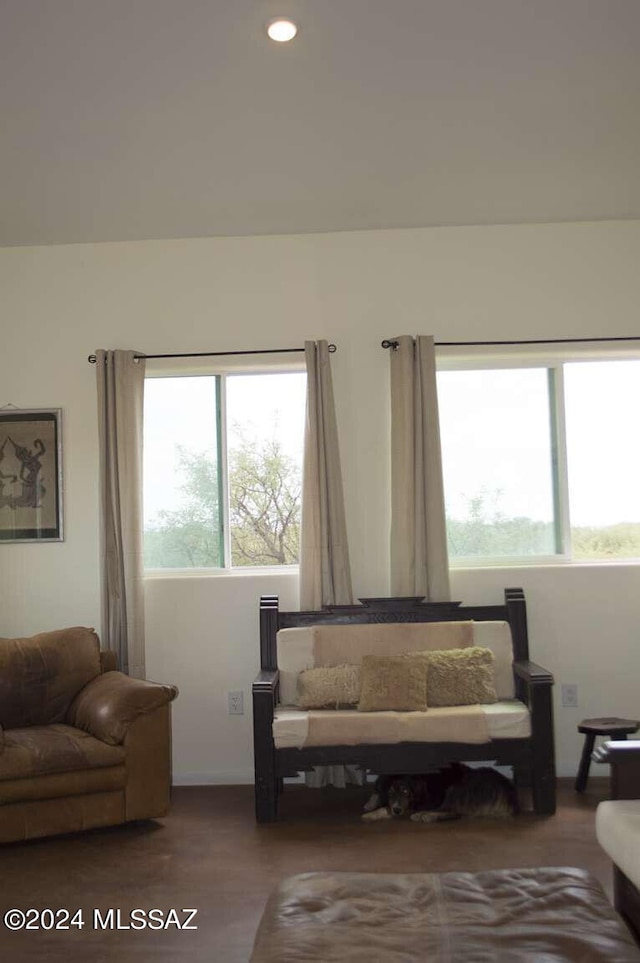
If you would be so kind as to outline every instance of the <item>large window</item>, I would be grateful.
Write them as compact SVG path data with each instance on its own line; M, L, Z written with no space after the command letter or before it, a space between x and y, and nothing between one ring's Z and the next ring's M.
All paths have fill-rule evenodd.
M553 449L549 403L548 374L543 368L520 369L447 371L438 374L438 387L449 550L452 557L488 557L550 555L558 550L554 506Z
M302 453L306 382L304 371L147 378L145 385L144 476L145 563L146 569L183 569L286 565L298 562Z
M640 450L634 439L635 412L640 411L640 360L608 360L563 362L539 366L480 368L438 371L438 385L449 552L452 563L562 558L571 560L640 558Z
M571 540L573 557L577 559L618 558L640 558L640 447L637 436L636 420L640 410L640 360L603 363L565 364L564 378L566 406L568 485L568 495L571 512Z

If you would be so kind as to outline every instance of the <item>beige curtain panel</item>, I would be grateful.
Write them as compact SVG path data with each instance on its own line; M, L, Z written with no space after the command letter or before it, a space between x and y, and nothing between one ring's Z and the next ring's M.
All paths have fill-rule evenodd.
M304 450L300 560L300 606L302 610L316 610L327 604L349 604L353 601L338 439L328 345L327 341L308 341L304 343L307 374L307 395Z
M305 425L300 556L300 610L316 610L327 604L352 604L352 590L337 428L328 345L327 341L304 343L307 374L307 397ZM364 772L350 766L318 766L304 774L307 787L316 788L331 785L343 788L348 783L364 784Z
M145 678L143 567L142 458L143 448L143 409L145 362L132 351L108 351L96 350L98 410L100 509L102 636L103 645L117 653L119 668L133 677Z
M392 499L390 556L391 594L398 596L421 596L433 601L450 601L450 590L436 377L434 339L429 336L412 337L403 336L395 339L398 347L390 351L391 395L391 475Z

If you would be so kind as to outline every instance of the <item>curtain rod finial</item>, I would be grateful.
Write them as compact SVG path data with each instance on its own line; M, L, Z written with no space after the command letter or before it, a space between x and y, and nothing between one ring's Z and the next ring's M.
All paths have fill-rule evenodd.
M91 364L96 364L97 359L95 355L89 355L87 361Z
M392 348L390 349L396 350L398 346L398 340L390 340L386 339L381 342L381 347L384 349Z

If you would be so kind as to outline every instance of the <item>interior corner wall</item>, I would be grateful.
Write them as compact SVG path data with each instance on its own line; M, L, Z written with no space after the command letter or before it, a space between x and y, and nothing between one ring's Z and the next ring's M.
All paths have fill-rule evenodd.
M306 339L328 338L339 346L332 360L355 594L368 597L388 592L389 467L388 460L388 358L379 341L398 334L432 333L437 340L520 339L639 334L636 318L640 295L640 221L380 231L298 236L128 242L0 249L0 284L3 294L0 407L10 403L22 408L61 407L63 414L65 540L61 544L0 543L0 636L22 635L71 624L99 625L97 486L97 424L94 371L86 357L98 347L132 348L150 353L232 350L298 346ZM182 691L174 707L174 775L176 782L240 782L252 780L250 685L258 667L257 602L261 592L280 594L286 607L296 607L297 578L286 574L148 579L146 586L148 676L177 683ZM505 585L523 585L528 597L532 657L552 669L557 681L578 684L579 708L564 709L555 690L558 765L562 774L574 773L581 748L575 725L585 716L637 714L639 566L617 564L454 572L453 593L467 602L499 602ZM244 690L245 716L227 715L227 691Z

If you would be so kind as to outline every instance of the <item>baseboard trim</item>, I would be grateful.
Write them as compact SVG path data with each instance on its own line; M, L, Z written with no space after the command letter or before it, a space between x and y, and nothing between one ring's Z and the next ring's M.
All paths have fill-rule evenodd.
M254 774L253 770L235 770L233 771L207 772L188 772L184 773L178 772L173 772L172 784L176 786L221 785L254 785Z

